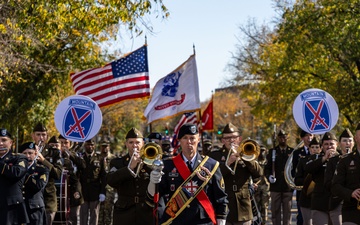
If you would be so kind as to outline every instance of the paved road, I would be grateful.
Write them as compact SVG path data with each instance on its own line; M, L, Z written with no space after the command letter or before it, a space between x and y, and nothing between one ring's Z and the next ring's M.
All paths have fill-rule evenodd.
M296 200L296 196L294 191L294 193L292 203L292 221L291 225L296 225L297 208ZM272 225L271 218L271 209L269 208L268 216L268 220L266 221L266 225Z

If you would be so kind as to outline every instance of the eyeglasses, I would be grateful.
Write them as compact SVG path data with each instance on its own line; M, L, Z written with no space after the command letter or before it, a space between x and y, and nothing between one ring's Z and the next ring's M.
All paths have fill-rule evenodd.
M240 136L229 136L227 137L223 137L223 139L227 141L232 140L234 140Z

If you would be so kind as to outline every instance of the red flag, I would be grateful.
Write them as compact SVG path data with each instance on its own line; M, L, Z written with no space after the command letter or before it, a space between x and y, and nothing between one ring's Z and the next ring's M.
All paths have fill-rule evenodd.
M209 131L213 131L214 127L213 126L213 102L212 98L207 107L204 111L202 115L202 130L205 131L205 130Z
M150 96L150 90L147 55L147 46L143 46L121 58L108 64L103 67L91 69L71 74L70 77L76 94L84 95L91 98L101 107L125 100Z

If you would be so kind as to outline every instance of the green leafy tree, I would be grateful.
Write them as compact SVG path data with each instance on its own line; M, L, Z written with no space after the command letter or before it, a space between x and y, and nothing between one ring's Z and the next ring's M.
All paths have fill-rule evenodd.
M357 15L359 8L359 1L337 1L333 0L313 1L300 0L292 4L286 4L282 1L276 1L277 10L281 15L272 29L267 25L258 25L253 21L249 21L247 25L240 27L241 37L238 39L244 41L239 44L232 60L229 64L229 68L233 75L231 84L237 84L250 83L249 88L244 92L243 97L247 98L255 116L273 124L281 124L286 127L293 123L292 106L295 99L302 91L311 88L319 88L325 90L335 98L340 110L340 118L336 129L353 125L360 119L357 112L359 108L358 93L360 61L359 26L360 21Z
M14 131L18 127L20 138L26 136L36 121L47 123L51 120L56 106L63 97L71 94L71 84L69 78L69 72L82 70L103 65L107 61L113 59L118 52L111 54L101 48L102 43L118 39L120 27L125 27L135 35L141 34L144 29L152 30L147 17L152 14L159 15L164 18L168 16L167 9L161 0L140 0L132 1L124 0L116 1L110 0L82 1L66 0L48 1L42 0L36 1L26 0L22 1L9 0L0 2L0 92L2 96L0 100L0 125Z

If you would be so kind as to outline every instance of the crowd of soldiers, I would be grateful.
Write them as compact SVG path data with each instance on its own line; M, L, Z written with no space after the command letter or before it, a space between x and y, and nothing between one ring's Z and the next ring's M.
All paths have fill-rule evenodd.
M360 224L360 160L359 156L360 138L360 123L355 132L355 138L349 129L345 129L338 138L330 131L320 137L301 130L300 136L302 145L294 149L287 144L288 134L282 129L276 134L277 145L270 149L252 140L242 139L239 129L230 122L224 128L220 139L222 146L215 147L210 139L203 141L201 150L198 145L201 141L197 125L185 124L180 128L177 138L180 146L176 151L171 147L171 143L159 133L151 133L146 139L136 127L128 131L125 138L126 154L118 158L111 152L109 140L104 139L99 143L100 151L96 151L96 141L91 139L81 143L75 143L58 134L49 139L46 127L42 124L37 124L32 131L32 141L26 142L19 146L17 154L13 149L13 137L7 129L0 128L0 183L0 221L6 221L1 224L53 224L58 221L67 224L94 225L99 223L108 225L129 224L139 225L160 224L207 224L236 225L264 224L270 219L273 225L290 225L292 201L294 189L286 178L286 170L290 169L296 186L301 188L295 191L298 209L297 224L334 224ZM292 156L292 168L286 168L287 160ZM251 154L245 153L247 146L251 147ZM162 159L160 165L155 166L156 159ZM270 205L271 218L267 217ZM145 161L151 159L150 163Z

